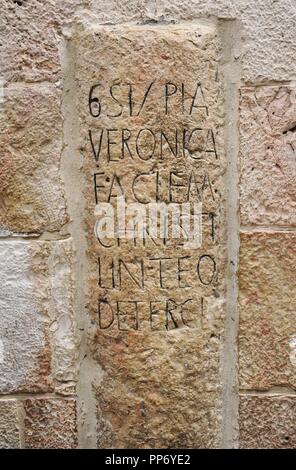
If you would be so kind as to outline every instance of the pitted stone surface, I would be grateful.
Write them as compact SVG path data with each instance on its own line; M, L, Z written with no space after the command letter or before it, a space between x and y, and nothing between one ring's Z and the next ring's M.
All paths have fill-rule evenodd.
M239 335L240 385L242 390L251 389L270 389L275 386L296 388L295 347L295 337L296 333L295 316L296 301L295 288L295 247L296 235L292 232L288 233L275 232L271 233L241 233L240 271L239 279L240 322Z
M21 242L19 236L42 234L42 239L64 237L73 229L76 249L85 235L76 233L82 211L71 210L72 226L66 210L63 178L76 204L84 178L86 209L84 227L88 241L87 258L77 259L77 277L88 271L86 300L92 327L88 339L80 390L81 442L97 442L98 447L219 447L221 438L222 402L222 385L226 394L230 377L221 376L221 351L224 339L224 312L226 273L225 197L224 114L222 68L237 68L222 51L219 33L242 71L240 118L240 220L245 229L241 239L240 282L239 380L241 389L253 395L241 395L240 412L241 447L284 448L295 447L295 397L283 395L295 387L296 348L295 311L295 234L296 216L295 129L296 119L295 82L296 1L252 0L80 0L0 0L0 238L0 367L0 394L19 394L20 399L0 399L0 448L18 448L24 439L26 448L73 448L77 447L75 401L78 351L73 305L75 290L72 261L72 240ZM104 247L94 236L95 205L124 192L128 201L175 200L192 192L203 205L203 247L189 250L174 243L140 245L124 241L117 246ZM73 159L83 158L81 173L74 176L74 169L60 157L68 145L73 151ZM61 115L62 94L72 93L71 115ZM78 312L84 330L83 292L77 291ZM236 119L230 111L230 98L226 123L236 133ZM237 424L223 421L225 442ZM238 87L238 73L228 74L230 90ZM229 369L235 368L235 347L232 342ZM22 394L47 393L43 398L24 398ZM67 89L74 73L77 88ZM80 144L76 150L78 120L80 127ZM174 130L178 130L178 143L174 146ZM255 397L258 390L270 392ZM275 390L283 396L269 396ZM229 193L229 206L235 202Z
M70 398L66 400L43 398L39 399L31 398L23 402L25 416L24 419L24 436L25 448L42 449L73 449L77 448L76 406L76 400Z
M251 396L241 395L240 400L240 448L255 449L296 449L295 423L296 415L296 397L289 396Z
M231 1L227 0L174 0L170 1L164 0L156 0L156 18L162 21L193 21L199 18L213 16L224 20L235 19L239 22L239 27L242 38L243 48L241 57L237 53L237 60L242 59L242 78L248 82L255 82L269 80L283 80L294 79L296 70L293 59L295 51L296 31L294 27L296 19L296 6L294 0L287 0L283 9L281 1L263 0L251 0L247 2L240 0ZM237 38L233 37L234 44Z
M81 128L81 149L84 155L85 191L87 204L86 225L88 232L88 255L91 265L89 280L89 310L94 324L88 338L92 355L104 372L101 383L95 384L98 406L98 446L103 447L214 447L219 446L221 401L220 360L224 316L225 222L224 190L222 175L225 170L223 135L224 109L221 71L219 67L221 48L216 29L211 24L186 28L182 26L142 27L104 27L81 31L76 38L76 75ZM111 249L106 247L105 241L94 237L94 207L114 199L117 194L123 196L127 203L172 202L202 202L204 229L202 247L189 249L174 240L148 239L144 246L138 239L136 244L131 240L111 240ZM215 214L213 225L208 214Z
M60 50L60 41L62 29L68 34L73 23L88 22L93 24L142 23L157 21L164 22L198 21L202 18L213 17L226 20L235 19L239 22L244 47L242 56L243 76L246 81L281 80L293 79L295 75L294 56L296 7L294 0L287 0L283 9L281 2L268 0L252 0L247 3L242 0L231 1L227 0L114 0L110 1L100 0L77 0L73 1L49 0L45 3L34 0L26 0L19 2L11 0L1 2L0 35L3 39L0 51L1 77L9 81L19 81L23 80L36 81L48 80L55 81L61 79Z
M20 438L20 426L19 413L17 401L12 399L7 399L9 400L0 401L0 449L17 449L21 447Z
M89 1L87 0L50 0L43 2L36 0L1 0L0 34L1 39L0 54L0 71L1 79L10 82L19 82L23 81L34 82L50 81L55 82L61 79L61 33L63 28L73 24L75 13Z
M0 226L2 231L26 233L60 230L67 221L66 207L60 170L60 161L62 146L62 119L60 109L60 92L53 86L32 87L28 86L12 86L5 89L4 94L4 100L0 108L1 149L0 170Z
M147 0L134 0L130 1L108 0L103 0L99 2L96 0L89 0L88 5L85 9L84 14L89 21L98 22L104 24L115 24L128 22L143 23L153 19L156 12L156 6L155 1Z
M270 224L275 225L296 225L296 162L295 158L296 140L296 106L295 89L287 86L275 87L266 86L241 88L240 133L241 138L240 149L240 169L241 173L240 190L241 219L242 224L249 225L266 226Z
M33 242L29 243L10 241L0 243L0 288L1 330L0 393L4 394L19 392L47 392L52 391L56 388L61 394L73 393L76 376L76 367L75 363L77 346L72 306L72 279L71 268L72 256L71 245L68 241L60 242Z

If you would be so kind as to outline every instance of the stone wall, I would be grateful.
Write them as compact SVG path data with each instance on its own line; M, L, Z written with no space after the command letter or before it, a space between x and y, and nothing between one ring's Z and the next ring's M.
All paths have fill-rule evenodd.
M296 192L296 102L295 97L296 1L243 0L65 0L0 0L0 141L0 447L5 448L178 448L295 448L296 389L295 260ZM121 194L130 202L161 200L176 203L186 194L186 201L197 200L203 207L203 240L201 248L154 242L138 245L132 239L108 246L94 236L95 207Z

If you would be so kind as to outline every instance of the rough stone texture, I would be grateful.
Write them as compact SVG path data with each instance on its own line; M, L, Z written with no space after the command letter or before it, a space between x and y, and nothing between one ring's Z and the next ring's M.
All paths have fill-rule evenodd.
M240 22L243 46L242 63L242 75L245 81L283 80L294 79L296 70L294 61L296 34L295 26L296 16L296 5L294 0L285 1L284 9L281 1L265 0L251 0L247 2L243 0L156 0L156 18L163 21L179 21L194 20L201 17L214 16L225 19L236 19Z
M53 347L52 358L52 363L53 377L55 381L55 391L65 395L75 393L75 385L77 378L77 362L79 354L79 345L77 336L75 315L73 309L73 303L74 289L72 267L72 258L73 254L72 249L71 242L58 242L53 248L50 244L51 251L49 261L50 268L48 274L50 282L50 289L49 294L51 305L50 307L52 311L50 329ZM38 265L36 262L36 269L38 273Z
M296 108L295 89L287 86L275 87L265 86L267 87L250 87L241 89L241 99L240 132L241 136L240 153L241 179L240 190L241 220L243 224L266 225L270 224L283 225L296 225L296 166L295 162L296 134L295 128L296 120Z
M77 55L76 74L81 123L81 148L84 154L85 169L90 271L89 286L89 307L94 326L89 338L91 353L104 372L101 382L95 385L98 403L98 447L217 447L220 441L220 356L223 327L225 239L224 230L224 191L221 176L225 170L223 140L223 97L219 61L221 50L215 27L203 26L191 28L177 27L101 27L80 33L76 38ZM186 201L188 178L193 171L197 186L190 195L190 201L203 202L203 211L216 213L214 241L209 230L209 221L205 218L202 248L187 249L171 239L165 246L158 237L155 244L150 239L145 246L138 241L135 246L132 240L124 240L120 246L105 249L93 234L95 200L93 178L94 172L104 172L98 181L98 202L107 201L114 175L118 175L127 202L136 202L138 198L155 203L155 178L157 170L161 181L159 196L161 201L168 202L169 171L179 172L179 180L174 182L172 202ZM88 133L90 128L96 152L101 129L131 129L130 148L133 158L126 151L123 155L117 132L113 133L112 161L106 160L106 133L102 141L101 154L96 165ZM174 156L166 143L161 160L159 136L162 129L172 140L177 128L180 137L183 128L188 132L197 127L206 128L182 154L180 140L178 156ZM103 100L100 118L90 117L88 109L89 90L99 79L101 84L93 94ZM138 142L142 159L137 154L135 137L140 128L153 129L157 141L153 158L146 158L151 150L151 142L147 136ZM163 91L167 82L178 83L176 98L170 100L165 114ZM133 115L128 111L126 82L133 84ZM181 269L187 270L178 285L177 257L189 257ZM203 283L197 278L197 261L205 254L209 255L203 267ZM136 192L131 190L134 177L143 172L151 176L138 183ZM115 97L123 104L123 113L107 93L112 84ZM189 114L197 83L201 83L203 92L198 88L194 112ZM183 114L180 103L182 81L185 85L185 110ZM133 308L124 301L140 301L137 319ZM123 268L118 278L118 258L124 261L132 276ZM154 83L140 112L142 98L153 79ZM139 267L143 263L144 285L139 285ZM170 258L160 268L153 258ZM206 137L210 128L214 131L215 143ZM112 262L115 269L113 288L111 270ZM98 112L98 107L92 103L93 114ZM120 311L116 313L116 302L120 302ZM117 185L113 189L113 194L119 194Z
M240 271L239 279L240 322L239 339L240 385L242 389L268 389L274 386L288 386L296 388L296 372L295 349L296 328L295 321L296 296L295 289L295 248L296 234L292 233L272 232L274 233L241 233Z
M242 59L244 78L249 81L270 79L281 80L293 79L295 75L294 57L296 6L294 0L287 0L283 9L281 1L263 0L252 0L246 3L242 0L171 0L114 0L110 1L88 0L49 0L45 3L34 0L1 0L0 35L2 39L0 50L1 76L10 81L24 80L35 81L47 80L54 81L61 78L59 46L61 31L67 29L76 21L91 21L95 23L146 22L151 21L172 22L197 20L202 17L214 16L225 19L236 19L241 22L244 47Z
M2 230L25 233L59 230L67 221L64 197L59 169L62 144L62 120L60 112L60 92L54 87L43 86L39 87L8 87L5 91L5 99L0 109L1 149L0 172L0 226Z
M1 327L0 340L1 351L0 360L0 393L25 392L44 392L53 391L56 383L59 393L73 393L73 381L76 377L75 361L76 357L75 330L72 307L71 260L71 245L70 241L51 242L32 242L30 243L9 241L0 243L0 292Z
M20 433L19 429L18 406L16 400L7 400L3 401L0 401L0 449L15 449L20 448Z
M80 16L81 18L85 17L90 21L105 24L115 24L129 22L134 22L138 23L147 22L155 18L156 8L155 0L134 0L130 1L108 0L89 0L87 7L85 9Z
M65 400L44 398L45 399L35 399L34 398L23 401L25 414L24 423L24 438L25 448L42 449L75 449L77 445L76 412L76 399L69 399Z
M251 396L241 395L240 400L240 448L248 448L275 449L279 448L286 449L291 448L296 449L296 431L295 427L296 415L296 397L278 396Z
M97 398L98 442L99 447L217 447L221 441L221 399L220 354L223 336L225 237L224 190L221 176L225 169L223 153L222 79L219 66L220 50L214 24L224 32L226 43L233 45L235 59L242 62L242 83L253 86L242 87L241 114L241 221L245 226L296 226L295 169L295 88L286 83L295 80L296 1L260 0L92 0L0 0L0 236L61 231L64 236L68 229L60 161L63 134L60 101L63 81L62 62L69 73L77 71L79 112L66 120L81 121L81 150L83 154L86 185L89 279L89 309L93 327L89 335L89 350L93 369L84 371L83 377L99 376L100 380L92 384ZM57 393L70 396L75 393L78 348L73 317L72 254L70 241L26 243L14 240L0 242L0 393ZM240 288L241 317L239 350L241 388L255 390L276 387L295 387L296 335L293 316L295 311L295 236L291 233L242 234ZM197 168L199 190L206 210L215 212L215 241L211 240L211 224L204 219L204 245L193 252L170 246L165 247L124 245L111 251L99 249L93 235L94 215L93 172L118 172L125 188L138 171L161 172L160 196L165 197L168 180L166 170L189 172ZM166 159L162 162L129 160L95 165L87 132L92 128L97 150L99 128L149 128L153 130L200 126L214 127L219 160L212 162L214 145L209 154L199 159L204 136L186 153L186 161L173 162L170 148L165 142ZM210 113L205 117L202 109L195 109L194 118L180 112L171 98L171 116L162 116L163 97L157 91L152 101L148 98L140 115L128 116L126 101L123 115L112 119L104 114L103 119L90 119L87 113L89 87L99 80L107 85L113 82L116 99L124 99L124 87L116 87L120 81L134 83L133 100L137 111L148 82L176 82L186 84L186 106L197 76L202 82ZM294 397L241 397L242 446L251 446L295 447L293 429ZM45 399L25 399L26 447L76 447L74 400ZM14 400L0 400L0 446L19 447L17 404ZM115 304L135 298L146 304L161 299L161 310L140 310L137 318L132 310L121 310L115 314ZM146 264L145 290L140 288L139 261L158 256L175 258L162 263L162 279L155 263ZM197 261L205 252L216 260L215 271L211 279L211 264L205 264L203 274L211 282L202 285L196 277ZM154 182L145 177L138 185L139 196L153 196ZM81 416L95 414L88 393ZM72 173L64 175L75 192L79 186ZM109 99L107 105L115 115L120 108L118 101ZM108 328L108 302L113 302L113 320ZM217 19L236 20L236 26L228 28ZM176 258L184 259L184 271L176 270ZM78 64L72 63L72 47L75 42ZM174 194L181 195L183 189L175 179ZM147 134L141 144L144 151L150 148ZM186 309L175 304L190 299ZM77 134L73 132L71 148L75 148ZM4 104L2 99L2 81L6 84ZM93 93L109 93L104 86ZM98 310L98 298L102 300L103 312ZM262 86L283 81L283 86ZM126 263L121 272L118 257ZM79 216L75 209L72 214L76 223ZM79 34L82 24L89 32ZM227 124L237 126L228 115ZM99 28L99 23L110 24L108 28ZM85 426L95 426L95 417ZM241 54L239 32L243 35ZM202 180L208 169L210 178ZM110 25L124 23L116 29ZM117 144L110 143L112 153Z
M36 0L1 0L0 36L1 40L0 51L0 74L3 79L10 82L19 81L37 82L44 81L56 81L61 79L60 51L61 31L63 27L69 25L73 21L75 11L78 12L80 7L87 3L83 0L50 0L43 2Z

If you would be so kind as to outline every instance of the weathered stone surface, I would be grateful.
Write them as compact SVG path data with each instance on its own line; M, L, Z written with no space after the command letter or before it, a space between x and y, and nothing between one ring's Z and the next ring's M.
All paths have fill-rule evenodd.
M294 46L296 39L296 31L294 27L296 19L296 8L294 0L285 1L285 8L280 1L258 0L251 0L247 2L240 0L231 1L227 0L156 0L156 13L153 18L163 21L191 21L202 17L215 16L224 19L237 19L240 25L239 29L242 35L243 53L241 57L243 77L247 82L270 79L281 80L294 79L296 70L293 58L295 53ZM234 37L234 42L239 39Z
M85 17L89 20L96 21L99 23L105 24L112 23L112 24L129 22L147 22L155 17L156 5L149 0L133 0L129 2L128 1L110 0L102 0L98 2L97 0L89 0L86 10L85 8L79 18Z
M114 0L110 1L84 0L67 1L59 0L50 0L45 3L34 0L27 0L22 2L6 1L1 3L2 13L0 21L0 35L2 39L0 51L1 72L5 79L14 81L27 79L31 81L56 80L60 78L59 36L62 28L70 26L75 21L91 21L95 23L116 23L158 21L177 21L195 20L202 17L213 16L225 19L237 19L242 25L244 52L242 56L244 77L248 81L263 79L287 80L295 75L295 68L293 64L295 37L294 27L296 12L294 0L287 1L283 9L280 2L268 2L268 7L265 0L252 0L246 4L243 0L232 2L225 0L171 0Z
M78 13L79 8L89 2L82 0L50 0L43 2L36 0L1 0L0 34L0 74L2 79L9 82L20 81L36 82L41 81L56 81L61 79L60 49L61 29L70 24L74 20L75 12Z
M88 250L90 265L89 288L89 308L94 327L89 337L90 352L104 371L101 382L95 384L98 403L98 446L104 447L216 447L220 441L220 357L223 328L225 238L223 173L225 169L223 138L223 96L219 61L221 49L215 28L203 25L199 27L102 27L80 32L76 38L76 75L81 126L81 149L84 153L87 210ZM94 209L111 200L115 203L115 195L122 195L127 203L172 202L176 204L186 202L203 202L204 224L202 247L189 248L175 239L148 238L146 242L114 238L108 241L94 237ZM177 132L178 140L177 151L173 142ZM213 225L208 217L210 213L215 215ZM165 133L167 140L161 142L161 132ZM123 132L128 141L120 141ZM92 183L96 174L96 189Z
M9 241L0 243L0 305L1 315L0 342L1 350L0 373L0 393L23 392L44 392L53 391L55 387L61 393L72 393L74 382L76 378L75 327L72 306L71 245L70 241L50 242L21 242Z
M295 159L296 137L295 127L296 117L296 108L295 89L287 86L275 87L265 86L263 87L250 87L241 89L241 105L240 128L241 139L240 154L241 176L240 192L241 208L241 220L243 224L266 225L270 224L285 225L296 225L296 168Z
M0 449L15 449L20 448L20 439L19 420L19 416L18 405L16 400L10 400L0 401Z
M25 448L31 448L35 449L39 448L44 449L48 448L53 449L75 449L77 445L76 414L76 403L75 399L69 399L65 400L45 398L43 399L35 399L34 398L24 400L24 409L25 413L24 424L24 440Z
M241 233L240 269L239 281L240 318L239 339L240 383L241 389L268 389L274 386L288 386L296 388L296 372L295 349L296 328L295 321L296 296L295 289L295 249L296 233L271 232L273 233Z
M51 357L51 369L52 379L55 385L55 389L58 393L66 395L74 393L77 376L77 361L79 353L78 347L79 347L76 331L76 324L73 307L74 283L73 285L72 259L73 253L71 240L66 240L53 243L43 243L41 247L37 244L32 244L30 250L31 268L36 276L36 281L33 285L34 292L34 296L39 305L39 309L48 315L49 327L48 333L50 338L51 348L52 352Z
M61 178L59 171L62 142L62 120L60 110L60 93L56 88L47 86L35 87L8 87L5 91L5 99L0 109L1 149L0 172L0 226L2 230L18 232L30 232L55 231L60 229L67 221L64 197Z
M296 410L296 397L278 396L251 396L241 395L240 400L240 448L246 448L250 449L255 448L264 449L289 448L296 449L296 434L295 430Z
M60 68L59 45L60 33L63 27L71 26L74 21L91 21L95 24L102 23L117 23L159 21L189 21L210 16L227 19L237 19L241 24L244 47L242 58L244 78L249 81L263 79L287 80L295 75L294 56L296 7L293 0L286 1L283 9L281 2L273 2L265 0L252 0L247 3L242 0L231 2L227 0L155 0L113 0L109 2L105 0L77 0L73 1L49 0L45 3L34 0L27 0L19 2L10 0L1 2L0 37L2 38L0 52L1 74L5 79L13 81L27 79L31 81L56 80L61 76Z

